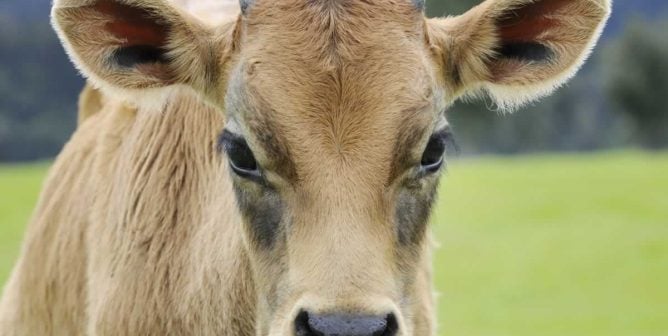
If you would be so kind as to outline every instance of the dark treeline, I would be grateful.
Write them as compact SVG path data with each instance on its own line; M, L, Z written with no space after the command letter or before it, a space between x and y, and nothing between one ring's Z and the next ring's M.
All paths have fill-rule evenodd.
M605 38L583 71L557 94L511 114L504 114L494 110L489 101L457 103L449 114L463 154L494 153L517 153L541 151L576 151L638 146L654 149L668 147L668 26L666 22L668 5L664 0L617 0L615 13ZM76 122L76 101L83 82L67 59L48 22L49 0L3 0L0 4L0 162L30 160L54 157L74 130ZM458 14L481 1L477 0L430 0L428 4L428 15Z
M48 18L49 0L41 1L42 9L26 0L25 7L17 8L12 7L12 0L1 0L10 2L0 4L0 162L38 159L52 157L57 154L74 129L76 122L76 104L78 92L82 87L83 81L78 75L64 53L60 44L50 26Z

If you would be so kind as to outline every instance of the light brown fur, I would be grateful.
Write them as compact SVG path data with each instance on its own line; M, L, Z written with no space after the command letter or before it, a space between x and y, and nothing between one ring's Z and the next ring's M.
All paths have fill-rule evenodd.
M548 14L551 26L540 31L538 41L551 47L556 57L546 63L500 58L496 47L511 33L494 27L499 17L538 2L526 0L491 0L459 18L428 20L407 0L350 1L346 0L257 0L247 13L213 27L158 0L57 0L53 12L54 25L74 62L98 89L86 87L80 101L80 126L52 168L28 231L21 256L0 302L0 335L293 335L295 316L302 310L318 313L339 312L367 315L396 314L400 335L430 335L435 333L431 279L430 238L425 225L439 176L414 177L423 150L432 132L446 125L443 110L458 97L485 89L504 107L544 94L571 76L593 46L610 9L606 0L578 0ZM217 138L224 127L244 136L264 172L266 186L235 176L217 147ZM127 67L115 66L111 57L117 48L132 46L132 39L167 50L168 60ZM121 36L128 28L108 6L121 4L145 9L160 27L146 35ZM271 232L272 243L261 243L252 221L264 214L263 220L281 220ZM578 23L576 29L552 19L560 14ZM155 27L142 20L141 30Z

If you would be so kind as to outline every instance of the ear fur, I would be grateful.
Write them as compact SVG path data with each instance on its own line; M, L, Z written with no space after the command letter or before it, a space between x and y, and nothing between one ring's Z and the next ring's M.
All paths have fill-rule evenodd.
M67 52L80 71L98 87L114 92L130 93L141 89L162 88L177 84L187 85L201 92L213 86L219 75L220 63L230 51L233 43L236 20L213 29L162 0L55 0L52 10L52 23Z
M461 16L428 20L427 28L428 42L443 70L445 86L456 96L475 95L485 91L501 109L512 109L532 100L549 94L573 76L585 61L597 41L610 14L612 0L488 0Z

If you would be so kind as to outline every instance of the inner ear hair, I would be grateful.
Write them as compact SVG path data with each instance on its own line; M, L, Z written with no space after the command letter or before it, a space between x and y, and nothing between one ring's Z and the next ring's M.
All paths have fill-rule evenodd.
M168 23L162 22L158 15L153 14L150 9L138 7L111 0L100 0L89 7L112 19L103 28L121 41L118 47L110 56L110 61L113 65L130 68L145 64L157 63L166 64L167 60L165 47L167 43L170 27Z
M115 50L110 57L112 64L123 67L130 68L138 66L142 64L153 63L167 64L168 62L166 55L166 51L164 48L147 45L132 45L134 46L121 47Z
M540 62L549 62L555 55L554 51L544 44L537 42L526 42L502 41L501 45L495 50L497 57L519 61Z
M528 1L503 10L496 20L500 44L495 50L499 57L518 61L541 62L547 62L556 56L554 52L543 39L545 34L559 26L559 19L554 17L563 8L573 0L538 0L536 1Z

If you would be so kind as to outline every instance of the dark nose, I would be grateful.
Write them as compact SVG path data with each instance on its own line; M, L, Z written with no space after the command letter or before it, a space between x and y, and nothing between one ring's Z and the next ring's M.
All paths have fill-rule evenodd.
M341 314L312 314L303 311L297 317L295 324L296 336L395 336L398 329L398 324L394 315L390 314L383 316L364 316Z

